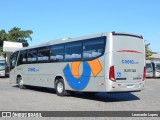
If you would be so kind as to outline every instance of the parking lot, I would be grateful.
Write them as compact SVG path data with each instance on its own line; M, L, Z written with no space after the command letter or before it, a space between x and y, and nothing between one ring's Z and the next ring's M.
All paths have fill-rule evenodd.
M0 78L0 111L160 111L160 79L146 79L145 90L141 91L142 92L122 93L99 93L95 95L91 96L86 96L82 93L77 93L77 94L64 97L60 97L56 95L54 89L49 89L34 87L30 87L26 89L20 89L16 86L11 86L9 82L9 78Z

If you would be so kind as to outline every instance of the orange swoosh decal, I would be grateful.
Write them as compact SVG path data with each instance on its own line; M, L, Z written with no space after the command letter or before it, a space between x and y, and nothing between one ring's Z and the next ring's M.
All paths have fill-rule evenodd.
M101 72L102 68L102 67L98 59L94 59L96 60L88 61L88 62L92 71L94 77L95 77Z
M78 78L80 78L79 71L79 67L81 63L82 62L72 62L71 65L71 70L73 77Z

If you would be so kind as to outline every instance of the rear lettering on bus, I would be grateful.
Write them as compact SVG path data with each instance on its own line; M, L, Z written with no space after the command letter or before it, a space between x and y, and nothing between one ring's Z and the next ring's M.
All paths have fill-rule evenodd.
M134 60L122 60L122 64L139 64L139 62L135 62Z

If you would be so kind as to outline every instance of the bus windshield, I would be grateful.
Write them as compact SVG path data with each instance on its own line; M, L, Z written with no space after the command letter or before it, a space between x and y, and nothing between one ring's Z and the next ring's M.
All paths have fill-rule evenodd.
M5 68L5 61L0 61L0 70L4 70Z
M152 67L151 63L146 63L146 70L148 71L152 71Z
M160 64L156 64L156 70L160 71Z

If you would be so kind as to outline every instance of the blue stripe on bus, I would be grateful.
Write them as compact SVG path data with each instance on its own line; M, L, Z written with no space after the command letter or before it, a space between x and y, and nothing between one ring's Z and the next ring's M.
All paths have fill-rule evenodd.
M87 85L89 81L91 72L91 69L88 63L86 62L82 62L83 64L83 72L81 76L79 77L81 78L76 78L72 75L71 70L69 66L69 64L67 64L63 71L67 81L70 86L75 90L80 90L84 89Z

